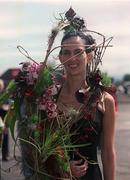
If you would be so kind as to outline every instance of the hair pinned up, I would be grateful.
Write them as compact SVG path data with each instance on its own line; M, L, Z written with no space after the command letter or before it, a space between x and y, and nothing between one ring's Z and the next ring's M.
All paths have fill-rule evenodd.
M62 39L61 44L62 45L65 40L71 37L73 37L78 36L85 41L86 49L86 53L89 53L93 51L94 50L94 46L92 45L95 45L95 39L93 39L93 37L89 34L84 34L83 32L79 31L72 31L65 33L65 34Z

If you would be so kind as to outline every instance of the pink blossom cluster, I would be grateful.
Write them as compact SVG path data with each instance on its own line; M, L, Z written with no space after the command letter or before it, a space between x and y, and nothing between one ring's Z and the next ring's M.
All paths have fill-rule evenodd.
M57 96L58 90L56 86L56 85L52 85L48 87L42 97L38 98L37 102L38 106L38 107L40 110L44 110L47 114L47 117L50 119L55 118L57 115L57 106L55 101L56 101L54 97L56 94Z
M39 65L35 63L30 63L27 67L26 72L27 70L27 75L26 80L29 85L33 85L38 77L39 72L41 68L41 65Z

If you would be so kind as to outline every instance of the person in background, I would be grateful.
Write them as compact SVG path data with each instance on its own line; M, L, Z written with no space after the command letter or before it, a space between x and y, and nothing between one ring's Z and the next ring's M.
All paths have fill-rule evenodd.
M3 132L2 147L2 160L4 161L8 161L9 153L9 134L7 126L6 128L5 126ZM9 105L10 104L6 103L0 108L0 116L3 121L4 119L4 118L6 114L9 109ZM4 82L1 78L0 80L0 92L1 94L4 90Z

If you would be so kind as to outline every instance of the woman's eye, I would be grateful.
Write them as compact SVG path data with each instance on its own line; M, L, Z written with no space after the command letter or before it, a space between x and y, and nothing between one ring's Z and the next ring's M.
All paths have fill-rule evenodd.
M79 56L83 54L84 50L82 49L78 49L76 50L73 52L72 52L68 50L62 50L62 55L67 56Z
M66 50L63 50L62 53L62 55L69 56L71 55L70 51Z
M80 49L79 49L77 50L76 50L74 54L77 55L81 55L84 51Z

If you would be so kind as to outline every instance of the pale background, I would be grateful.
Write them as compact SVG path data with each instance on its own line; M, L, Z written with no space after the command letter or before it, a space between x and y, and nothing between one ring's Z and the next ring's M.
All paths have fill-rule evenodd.
M47 39L50 32L52 28L56 23L55 16L57 17L60 12L64 12L68 10L71 5L74 8L78 15L84 18L87 23L88 28L103 33L107 37L114 36L112 43L113 47L108 49L103 59L103 71L106 71L109 75L114 77L118 79L123 77L123 75L130 72L130 54L129 50L130 46L129 44L130 38L130 0L65 0L6 0L0 0L0 75L8 68L19 67L19 63L26 60L26 58L20 54L16 47L17 45L21 45L30 53L33 58L39 62L43 61L46 48L47 48Z

